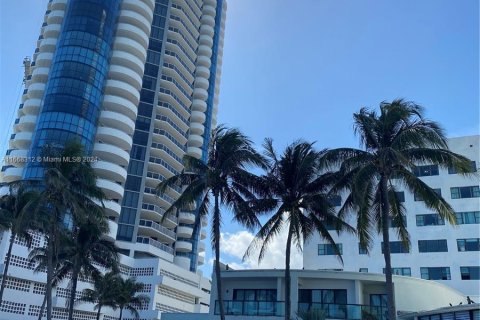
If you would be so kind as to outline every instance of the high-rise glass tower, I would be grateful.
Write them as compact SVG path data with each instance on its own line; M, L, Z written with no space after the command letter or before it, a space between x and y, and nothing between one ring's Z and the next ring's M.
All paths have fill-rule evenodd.
M204 264L205 232L201 227L206 225L206 221L199 221L195 210L179 212L161 222L165 208L170 206L181 190L172 188L159 198L154 192L158 183L182 170L182 156L187 154L206 161L210 130L216 123L223 48L226 8L226 0L50 0L31 63L27 62L25 87L7 152L8 160L2 168L0 179L4 183L25 179L38 179L43 175L41 162L28 160L38 157L43 146L49 143L62 144L71 139L80 139L88 154L97 159L92 165L98 177L98 184L110 200L105 202L106 212L110 220L110 239L121 249L125 270L134 270L137 265L154 264L153 272L124 271L126 275L168 277L169 273L184 274L184 283L196 283L201 290L202 279L193 279L199 266ZM12 281L30 281L31 293L39 275L27 280L14 272L22 272L20 261L26 257L27 251L14 257L18 263L12 267ZM182 299L195 306L192 310L169 304L170 310L195 311L203 299L200 294L190 292ZM154 294L164 294L174 300L175 293L168 292L157 283L152 283ZM152 295L149 309L165 310L155 305L159 299ZM4 249L8 239L5 235L0 250ZM9 190L5 184L0 191L4 194ZM24 316L30 308L26 304ZM22 244L17 241L20 253Z

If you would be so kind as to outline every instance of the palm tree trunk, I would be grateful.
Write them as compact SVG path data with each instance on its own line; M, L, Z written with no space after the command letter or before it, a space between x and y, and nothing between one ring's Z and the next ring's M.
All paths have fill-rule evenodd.
M40 311L38 318L38 320L41 320L43 317L43 315L45 308L46 303L47 299L45 294L44 298Z
M101 310L102 306L100 303L98 306L97 317L96 315L96 320L100 320Z
M55 223L56 223L55 219L51 219L51 226L50 226L48 242L47 247L47 272L46 295L47 317L47 320L52 320L52 293L53 271L53 255L55 239ZM53 212L51 216L56 216Z
M220 315L220 320L225 320L225 313L223 299L222 285L221 281L220 260L220 222L219 224L220 219L219 202L218 195L214 195L215 199L214 215L215 215L213 228L214 230L214 238L216 239L215 244L215 271L217 290L217 298L219 303Z
M291 225L290 225L287 238L286 250L285 269L285 320L290 320L291 318L291 300L290 296L291 286L290 263L291 242L292 240L292 230Z
M72 273L72 279L71 277L72 284L70 296L69 301L69 309L68 320L73 320L73 314L77 285L78 281L79 269L76 265Z
M7 253L4 269L0 291L0 305L2 304L3 300L3 295L6 283L7 275L11 257L12 250L16 233L12 231L10 239L9 247Z
M389 239L389 216L390 206L388 198L388 191L387 178L384 176L382 176L380 181L382 208L382 223L383 245L383 250L385 262L386 290L387 296L388 318L390 320L396 320L396 314L394 298L392 275L391 257L391 253Z
M121 307L120 310L119 320L122 320L123 307Z

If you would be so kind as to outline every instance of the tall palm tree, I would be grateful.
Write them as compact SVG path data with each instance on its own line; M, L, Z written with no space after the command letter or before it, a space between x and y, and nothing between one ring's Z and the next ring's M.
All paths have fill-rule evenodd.
M118 281L118 291L115 299L117 306L120 310L119 320L122 320L123 310L126 309L136 318L138 318L139 314L136 307L139 307L146 303L149 303L149 297L145 295L136 295L144 288L144 284L138 282L133 278L124 279L120 277Z
M324 158L325 164L341 170L343 177L334 189L338 191L345 190L350 192L343 209L358 211L357 227L361 245L365 248L370 245L372 236L371 227L376 224L383 237L383 249L385 261L386 287L388 302L388 319L395 319L396 315L393 293L392 274L390 252L389 221L393 219L401 223L401 210L391 206L398 204L393 195L395 185L403 185L407 190L420 196L427 208L438 212L441 217L452 224L456 222L454 211L446 201L412 172L415 167L422 164L436 164L442 168L455 167L459 173L467 174L470 170L470 162L467 158L449 151L443 129L435 122L426 119L423 115L423 108L414 103L400 99L390 102L381 102L380 113L364 108L354 115L354 131L359 136L362 149L344 148L330 150ZM408 233L402 228L404 232L400 237L408 243Z
M15 183L10 185L10 193L0 198L0 223L3 229L10 229L11 233L5 264L0 291L0 305L3 300L3 296L8 272L13 245L16 237L17 238L24 240L30 245L31 241L31 236L30 232L36 227L36 220L34 212L34 208L40 198L38 192L27 187L26 183Z
M97 309L97 315L96 319L100 320L101 311L102 307L109 307L116 311L117 307L117 304L115 300L116 296L119 294L119 290L120 284L122 280L118 273L114 272L108 272L103 276L97 277L94 282L94 289L83 289L82 294L81 301L86 302L95 303L94 310Z
M338 230L345 230L353 232L353 228L336 215L328 193L328 188L335 180L335 174L328 172L320 173L318 165L322 153L314 150L312 144L300 141L295 142L287 147L283 154L279 157L273 147L272 139L266 139L264 145L266 155L268 159L268 169L265 175L255 181L255 190L259 196L269 201L273 214L260 229L245 253L244 259L250 255L260 246L259 263L264 256L270 242L286 227L288 228L285 263L285 320L291 319L291 296L290 256L292 243L301 251L304 242L317 233L331 245L339 258L342 259L339 250L327 229L327 225L333 225Z
M69 142L64 146L46 145L43 150L43 156L47 156L51 158L57 158L62 160L44 163L44 177L42 182L41 203L38 208L48 209L49 213L49 221L44 227L44 231L47 241L47 282L46 286L47 302L47 320L52 320L52 282L54 273L53 256L55 249L59 244L59 234L70 227L64 223L69 218L77 222L82 221L87 217L90 212L88 209L93 200L103 201L104 195L100 188L96 187L96 177L92 168L89 162L75 161L63 161L65 159L80 159L85 155L83 147L79 142L74 140Z
M107 240L101 237L108 232L108 225L103 215L95 219L88 219L86 223L77 224L73 233L73 238L69 239L68 243L64 244L66 257L69 262L71 270L71 279L70 281L71 291L68 304L69 308L68 319L73 320L73 313L75 301L76 291L79 276L96 278L100 277L102 270L99 270L97 266L116 271L119 260L117 250L113 242ZM95 203L93 208L98 207Z
M221 320L225 319L220 270L220 227L222 223L222 217L220 206L225 206L233 210L235 220L249 228L253 228L260 225L258 220L253 211L255 205L254 196L250 191L248 185L254 175L247 171L247 167L265 167L265 159L254 150L252 141L237 129L229 129L221 126L213 130L208 153L208 159L206 163L191 156L184 156L184 164L185 168L183 172L160 183L157 189L160 194L166 192L168 187L179 186L187 186L180 196L165 213L164 217L173 213L175 209L189 209L198 200L198 210L199 218L207 215L212 206L211 201L213 197L213 211L211 217L211 242L215 255L215 273Z

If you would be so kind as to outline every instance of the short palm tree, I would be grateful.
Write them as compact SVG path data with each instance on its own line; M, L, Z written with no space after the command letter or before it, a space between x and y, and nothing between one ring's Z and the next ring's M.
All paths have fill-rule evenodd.
M73 238L70 238L68 242L63 244L66 257L70 265L71 271L71 277L70 281L71 291L69 299L69 320L73 320L73 314L77 284L80 276L85 278L90 277L95 279L101 276L102 270L98 270L98 265L104 269L117 270L118 260L119 260L117 250L113 242L107 240L102 237L108 230L108 225L105 218L102 216L96 219L90 218L84 223L75 225L73 232Z
M414 103L399 99L391 102L381 102L380 113L364 108L354 115L354 129L360 140L362 149L344 148L330 150L324 158L324 163L328 166L340 168L343 177L334 189L348 191L349 195L342 209L358 211L357 229L361 245L366 249L371 243L371 227L376 226L383 236L383 245L388 303L388 319L395 319L396 313L394 305L389 235L389 220L395 220L401 223L401 207L391 207L399 205L394 196L395 186L401 184L409 191L420 196L427 208L436 211L444 219L455 225L455 214L450 205L439 195L412 172L420 164L436 164L442 168L455 167L459 173L469 173L471 166L470 161L464 157L449 151L444 132L437 123L424 118L422 108ZM399 236L408 244L408 235L405 228L399 228L405 232Z
M138 319L139 315L137 308L141 307L144 304L149 303L149 297L145 295L137 295L138 292L142 291L144 284L138 282L133 278L126 279L120 278L118 280L118 290L116 295L115 300L117 306L120 310L119 320L122 320L123 310L125 309L129 311L134 317Z
M3 300L3 296L8 272L13 245L16 237L17 238L24 240L30 245L31 241L31 235L29 232L33 231L36 227L36 220L34 212L34 209L39 199L39 194L31 188L28 188L25 182L20 183L15 183L10 185L10 193L0 198L0 224L2 229L10 229L11 233L5 264L0 291L0 305Z
M94 289L84 289L82 292L81 301L95 304L94 310L97 310L97 315L96 319L100 320L101 311L102 307L109 307L116 311L117 306L115 298L118 294L119 286L122 280L118 273L114 272L109 272L104 275L96 278L94 282Z
M215 255L215 272L221 320L225 319L220 270L220 227L222 223L221 205L233 209L234 219L249 228L259 227L259 222L253 211L254 197L247 185L252 181L253 174L247 171L247 167L265 167L265 159L254 150L252 141L237 129L228 129L221 126L213 130L208 153L208 159L206 163L191 156L184 156L184 164L185 168L183 172L160 183L157 189L159 193L165 193L168 187L179 186L187 186L181 195L166 212L164 216L173 213L175 209L184 210L192 207L198 201L198 212L200 217L196 219L198 223L202 217L207 215L212 206L211 200L213 197L213 212L211 216L211 242Z
M266 174L255 181L255 190L258 195L268 201L273 211L273 215L268 220L260 229L244 255L244 259L250 255L260 246L259 262L262 260L271 241L286 225L288 232L286 245L285 270L285 319L289 320L291 316L291 296L290 256L292 244L301 250L303 243L316 233L332 245L337 255L341 259L340 253L333 239L327 229L327 225L333 225L339 230L355 231L350 226L337 216L328 195L329 187L335 180L335 174L327 172L320 174L318 165L322 153L314 150L312 144L298 141L288 146L280 158L274 150L272 140L266 139L264 144L265 153L268 158L268 168Z
M54 273L53 254L56 246L59 246L59 234L63 232L70 227L65 225L65 221L69 218L77 222L84 221L91 212L87 209L94 200L102 201L105 197L101 189L96 186L96 176L89 162L77 161L63 161L63 159L80 159L85 155L83 147L78 141L70 141L64 146L60 146L48 145L43 148L43 156L54 158L62 159L62 161L46 162L44 168L44 177L42 183L41 200L40 204L37 208L41 210L48 210L49 222L42 228L47 240L47 282L46 286L47 302L47 320L52 320L52 282Z

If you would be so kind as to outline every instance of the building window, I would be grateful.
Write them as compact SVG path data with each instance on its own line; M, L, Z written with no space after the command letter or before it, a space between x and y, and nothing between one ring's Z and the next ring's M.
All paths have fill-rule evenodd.
M233 294L233 300L238 301L277 301L277 289L234 289Z
M418 240L419 253L420 252L448 252L447 241L446 239L441 239L439 240Z
M358 242L359 254L361 255L363 255L367 254L367 250L366 248L362 248L361 244L359 243Z
M337 195L332 195L334 196L329 197L329 201L330 205L334 206L338 207L336 206L341 206L342 199L341 196Z
M298 299L299 303L327 304L347 304L347 290L343 289L298 289Z
M457 224L480 224L480 211L472 211L470 212L457 212L456 214L456 218Z
M431 280L451 280L450 269L449 267L421 267L420 270L422 279Z
M368 273L368 268L359 268L359 272Z
M331 244L319 244L318 247L318 255L336 255L335 246ZM336 244L336 245L341 256L343 253L343 251L342 244Z
M405 195L403 191L399 191L401 192L395 192L397 200L400 202L405 202Z
M424 214L420 215L416 215L416 225L419 226L430 226L441 225L445 225L445 221L441 218L439 214Z
M409 267L403 267L399 268L392 268L392 274L396 275L407 276L411 276L411 268ZM385 275L385 268L383 268L383 272Z
M476 162L475 161L471 161L471 167L469 172L473 172L472 173L477 171L476 164ZM448 169L448 173L451 174L457 174L457 172L456 168L452 167L449 167Z
M370 294L370 306L381 307L387 307L388 300L386 294Z
M480 251L480 238L471 238L469 239L457 239L457 247L459 252L472 251Z
M392 228L399 228L399 225L397 221L392 219L393 218L389 217L389 227ZM407 227L407 221L406 216L402 216L403 224L404 227Z
M397 253L409 253L409 250L403 245L402 241L391 241L390 244L390 250L392 254ZM382 253L384 253L384 244L382 241Z
M438 165L426 165L422 166L417 166L412 169L413 174L418 177L427 176L432 176L439 175L439 172Z
M423 201L423 200L419 194L414 193L414 201ZM441 188L434 188L432 189L437 195L441 196Z
M478 266L462 266L461 268L460 266L461 278L463 280L480 280L480 267Z
M451 192L451 198L454 199L467 198L471 198L480 197L480 191L479 186L467 186L465 187L452 187L450 188Z

